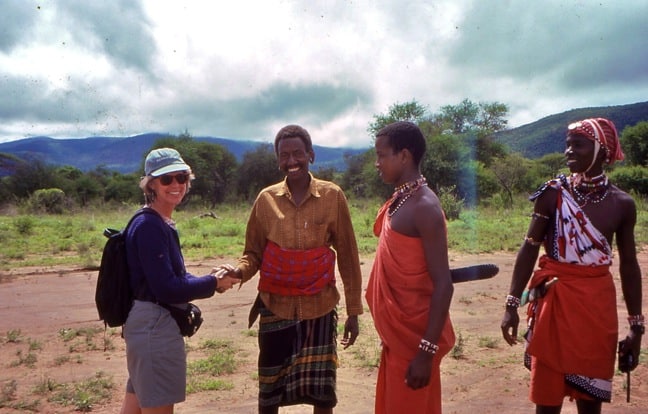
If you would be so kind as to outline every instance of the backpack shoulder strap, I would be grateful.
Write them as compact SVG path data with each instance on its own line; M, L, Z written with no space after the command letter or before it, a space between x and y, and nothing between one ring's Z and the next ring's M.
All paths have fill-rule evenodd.
M151 208L143 207L139 209L138 209L129 220L126 226L124 227L123 232L125 233L126 231L134 220L137 217L144 214L148 214L156 216L160 218L161 220L161 216L154 210Z

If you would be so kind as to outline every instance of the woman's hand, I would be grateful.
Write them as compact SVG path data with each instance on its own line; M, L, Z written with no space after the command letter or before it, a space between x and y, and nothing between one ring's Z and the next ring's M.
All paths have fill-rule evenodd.
M240 273L236 268L231 265L227 264L222 264L213 269L211 274L217 278L217 287L216 292L222 293L230 289L235 285L241 283L241 277Z

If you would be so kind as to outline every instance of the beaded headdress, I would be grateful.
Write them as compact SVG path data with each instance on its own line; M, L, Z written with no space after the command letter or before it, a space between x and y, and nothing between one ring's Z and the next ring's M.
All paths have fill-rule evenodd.
M612 165L616 160L620 161L624 159L624 155L621 148L617 131L613 122L604 118L592 118L574 122L568 126L568 135L582 135L595 142L595 159L601 146L606 149L607 153L606 163Z

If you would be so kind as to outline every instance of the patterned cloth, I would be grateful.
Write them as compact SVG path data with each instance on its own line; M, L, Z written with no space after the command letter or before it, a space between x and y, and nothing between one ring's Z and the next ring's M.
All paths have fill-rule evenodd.
M259 345L260 350L258 366L259 372L259 407L284 406L299 404L309 404L326 408L334 407L337 403L336 389L336 369L337 365L336 338L337 314L335 310L320 318L307 320L287 320L279 318L262 306L260 310Z
M611 380L613 376L618 332L615 286L609 268L612 262L611 249L606 239L592 224L568 192L569 182L563 175L544 185L531 199L536 198L550 186L558 191L554 238L548 248L548 253L539 259L539 269L535 271L529 283L529 288L534 288L557 276L558 281L548 289L546 295L531 303L527 309L529 329L526 335L528 354L555 372L562 373L563 380L571 387L593 399L609 402L611 397ZM536 404L550 405L534 399L536 394L542 394L542 390L533 388L543 388L543 380L533 380L531 388L532 399ZM580 398L581 394L573 394L569 390L566 394Z
M309 296L319 293L327 285L335 285L335 251L325 246L308 250L297 250L283 249L275 243L269 241L264 252L260 272L259 291L288 296L295 296L302 295Z
M550 180L531 196L529 200L533 201L543 193L546 189L551 187L558 191L555 222L554 239L551 244L549 253L552 258L561 262L586 266L595 265L612 265L612 250L606 238L592 224L569 192L570 178L560 174L556 179Z

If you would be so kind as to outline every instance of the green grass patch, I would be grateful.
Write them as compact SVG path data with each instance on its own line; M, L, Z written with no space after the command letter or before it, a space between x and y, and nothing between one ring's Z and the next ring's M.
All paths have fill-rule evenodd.
M13 329L15 330L10 330L6 332L6 337L5 341L8 343L18 343L22 341L22 337L21 330L19 329Z
M14 267L70 265L85 268L96 269L99 264L103 247L106 240L102 233L105 227L122 229L138 206L124 205L117 209L90 209L65 215L32 215L0 216L0 270L7 270ZM246 225L251 207L249 203L220 204L213 211L198 205L188 205L175 212L174 216L180 236L184 255L187 260L199 260L239 256L243 250ZM514 200L513 207L506 209L495 206L483 206L462 210L459 219L448 221L448 242L450 249L459 253L481 253L499 251L516 251L520 246L529 223L533 205L524 195L518 195ZM372 232L376 213L383 201L378 199L361 199L351 198L348 202L360 254L369 255L375 252L377 239ZM648 245L648 201L635 196L638 212L635 233L638 246Z
M359 317L359 328L361 333L356 340L355 344L348 348L345 352L349 352L354 356L351 365L363 368L378 368L381 354L381 342L379 337L373 326L372 319L365 317ZM338 324L338 329L339 335L343 334L344 328L344 324ZM338 350L341 358L345 355Z
M221 340L206 340L196 349L205 353L206 357L194 360L187 364L187 386L186 390L188 394L209 390L227 390L233 388L233 383L225 379L215 378L225 375L234 373L240 362L237 358L238 350L231 341Z
M47 386L42 389L48 396L48 400L64 406L73 406L75 411L86 412L90 412L96 404L101 404L110 400L114 384L112 377L100 371L93 376L84 380L76 382L64 384L57 384L52 381L48 382Z

